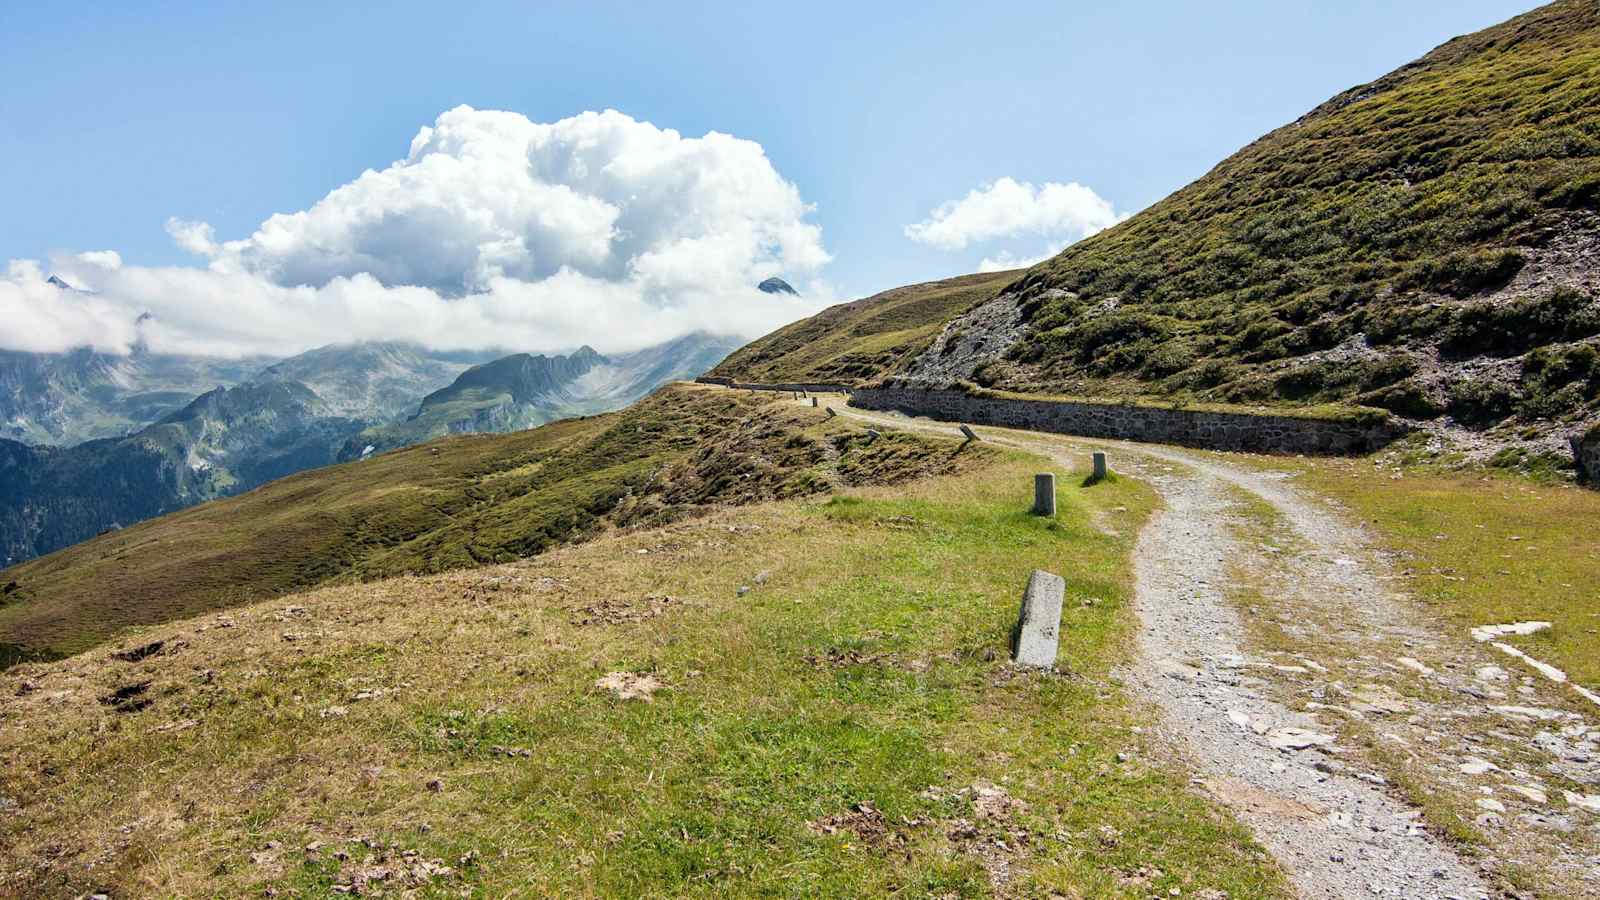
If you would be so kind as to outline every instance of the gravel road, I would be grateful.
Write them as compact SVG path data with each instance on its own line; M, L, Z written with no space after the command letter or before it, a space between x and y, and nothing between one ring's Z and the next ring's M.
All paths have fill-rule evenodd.
M1272 679L1314 672L1316 661L1269 661L1248 652L1245 628L1228 596L1230 565L1264 549L1241 544L1232 525L1244 500L1252 496L1271 505L1310 551L1295 556L1295 584L1314 591L1325 612L1359 630L1368 626L1390 638L1406 638L1410 615L1384 586L1380 564L1360 532L1324 503L1305 497L1271 475L1172 448L1095 441L1097 447L1115 446L1122 468L1149 482L1165 503L1140 534L1135 553L1137 610L1140 618L1137 661L1123 676L1137 696L1161 707L1161 734L1197 773L1197 783L1232 810L1277 859L1302 897L1488 898L1492 893L1475 870L1419 824L1419 813L1391 795L1380 776L1338 761L1337 728L1281 703ZM1047 454L1067 465L1079 463L1087 443L1064 437L992 431L984 439ZM956 433L953 425L853 410L840 412L892 427Z

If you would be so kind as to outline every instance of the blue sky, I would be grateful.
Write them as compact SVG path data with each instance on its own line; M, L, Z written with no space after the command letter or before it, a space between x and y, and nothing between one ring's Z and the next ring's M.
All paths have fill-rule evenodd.
M844 299L904 283L971 271L998 251L1033 257L1067 237L1028 233L948 249L909 240L904 228L995 178L1083 184L1121 212L1140 209L1195 178L1238 147L1345 88L1381 75L1446 40L1529 9L1527 1L1457 0L1447 3L1304 2L1098 4L929 2L916 4L391 3L364 9L341 3L12 3L0 7L0 169L8 176L0 218L0 260L114 248L129 265L203 265L163 228L169 217L209 222L218 241L248 237L269 214L306 209L338 185L404 157L417 130L456 105L515 111L541 123L608 107L693 138L713 130L758 142L781 177L797 186L832 261L813 274Z

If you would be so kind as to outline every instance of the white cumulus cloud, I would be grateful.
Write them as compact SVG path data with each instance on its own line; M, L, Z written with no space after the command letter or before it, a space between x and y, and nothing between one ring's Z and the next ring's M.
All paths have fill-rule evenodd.
M220 241L209 223L170 219L166 229L179 246L203 259L203 267L127 266L113 250L52 258L48 271L95 293L65 295L44 284L40 265L18 260L0 278L0 346L16 349L124 348L137 338L132 322L149 311L142 335L154 349L206 353L289 353L336 341L401 338L440 348L496 347L553 351L589 342L603 351L632 349L699 329L754 335L816 310L832 299L816 274L830 259L798 188L779 174L759 144L714 131L696 139L608 110L540 124L516 113L462 107L446 111L414 138L405 157L381 170L368 170L303 211L273 215L247 237ZM755 290L758 281L778 273L811 289L788 301Z
M1008 250L1003 250L992 256L985 256L978 265L979 273L997 272L1030 267L1054 256L1066 248L1066 242L1052 243L1042 254L1017 256Z
M940 204L925 220L906 226L905 233L911 240L944 250L959 250L974 244L997 239L1036 236L1054 239L1055 253L1068 243L1094 234L1127 218L1128 213L1118 213L1111 203L1083 184L1048 182L1039 186L1004 177L969 192L965 197ZM1015 257L1007 250L998 256L984 259L989 271L1026 265L1047 257Z

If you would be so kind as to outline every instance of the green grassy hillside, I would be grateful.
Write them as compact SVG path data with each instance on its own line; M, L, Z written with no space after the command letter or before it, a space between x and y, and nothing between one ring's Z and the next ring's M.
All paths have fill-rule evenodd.
M1375 82L1351 89L1237 152L1200 179L1116 227L1085 240L1018 276L979 276L892 291L779 330L732 357L716 373L743 378L827 375L861 382L896 373L1038 394L1181 397L1216 402L1292 404L1351 401L1479 429L1503 424L1507 437L1531 422L1561 434L1600 412L1600 122L1600 6L1563 0L1476 34L1455 39ZM889 305L892 297L957 286L965 288L959 302ZM907 341L895 341L862 321L892 310Z
M1011 455L981 472L847 492L826 502L762 504L598 540L513 564L329 589L130 635L129 647L165 638L161 651L131 662L109 648L0 675L0 796L15 799L0 823L0 896L557 897L1288 897L1277 866L1157 742L1146 708L1117 686L1135 629L1128 553L1155 497L1133 479L1080 488L1084 474ZM1033 566L1059 572L1068 582L1059 674L1022 673L1008 665L1006 646L1020 587ZM1057 519L1029 516L1032 476L1044 465L1060 472ZM621 699L605 686L632 679L651 699Z
M1029 272L1017 287L1028 328L986 380L1019 387L1061 387L1084 380L1132 378L1163 391L1193 391L1231 400L1349 397L1427 418L1448 410L1463 419L1493 420L1515 411L1535 416L1568 414L1593 401L1600 377L1590 339L1600 332L1593 264L1600 238L1594 207L1600 195L1600 9L1592 2L1558 2L1480 33L1450 41L1414 64L1340 95L1219 164L1212 172L1113 230L1078 244ZM1466 379L1451 377L1472 360L1484 364ZM1544 348L1512 365L1495 364Z
M528 556L616 525L660 524L706 506L823 492L841 484L891 480L946 468L984 455L974 447L955 457L955 444L891 434L869 445L858 427L762 396L676 385L620 413L561 422L513 434L461 436L284 478L245 495L201 505L114 532L0 572L0 662L76 652L130 625L159 622L331 582L448 570Z
M708 374L758 382L853 382L900 370L932 341L944 323L979 301L986 300L1021 273L1014 271L973 275L901 287L849 303L835 305L813 317L792 324L755 341L730 356Z

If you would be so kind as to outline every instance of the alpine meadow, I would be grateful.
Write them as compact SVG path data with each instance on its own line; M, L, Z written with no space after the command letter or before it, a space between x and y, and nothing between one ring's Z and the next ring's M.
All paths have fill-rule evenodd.
M493 0L446 10L405 0L396 8L62 9L28 2L0 16L0 73L17 128L0 155L19 176L0 224L0 736L0 898L401 897L1600 898L1600 281L1600 3L1584 0L1296 8L1256 2L1147 8L698 6L521 8Z

